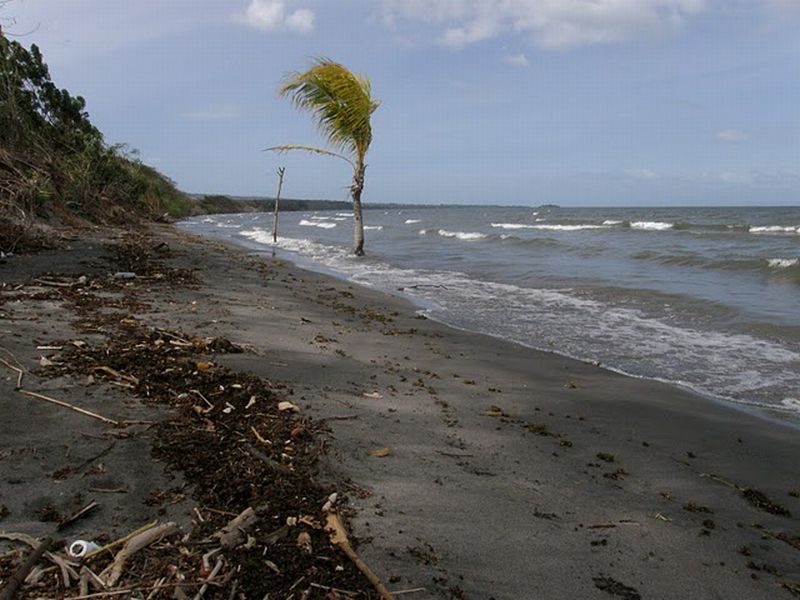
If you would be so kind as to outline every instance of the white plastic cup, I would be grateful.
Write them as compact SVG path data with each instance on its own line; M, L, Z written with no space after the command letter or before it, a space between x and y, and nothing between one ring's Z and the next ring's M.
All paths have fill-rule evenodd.
M82 558L101 547L94 542L82 540L76 540L68 547L68 552L72 558Z

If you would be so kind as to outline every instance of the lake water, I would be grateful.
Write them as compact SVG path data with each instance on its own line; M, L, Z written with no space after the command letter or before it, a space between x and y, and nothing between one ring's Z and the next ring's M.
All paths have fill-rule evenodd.
M671 382L726 401L770 409L793 419L800 418L800 208L563 208L447 207L365 211L367 257L352 257L352 214L326 211L281 214L278 251L303 266L324 269L356 283L403 294L418 302L432 318L466 329L486 333L534 347L594 362L627 374ZM180 223L185 230L246 245L253 249L271 252L271 213L195 217Z

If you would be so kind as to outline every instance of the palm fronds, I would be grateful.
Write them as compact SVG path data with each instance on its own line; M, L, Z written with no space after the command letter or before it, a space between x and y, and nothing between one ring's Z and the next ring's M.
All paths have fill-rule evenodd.
M354 166L353 160L341 154L323 148L298 144L286 144L264 149L263 151L272 151L281 154L296 150L301 151L340 158L346 161L352 166Z
M370 122L371 115L380 103L371 97L371 87L368 79L354 74L342 65L327 59L316 59L308 71L291 73L284 81L279 90L280 95L291 98L295 106L312 114L320 131L334 147L352 154L359 161L363 161L372 140L372 132Z

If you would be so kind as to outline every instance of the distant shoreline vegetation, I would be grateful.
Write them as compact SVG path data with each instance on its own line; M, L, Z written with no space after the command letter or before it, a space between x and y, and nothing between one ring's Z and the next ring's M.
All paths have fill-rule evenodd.
M267 212L273 209L274 197L247 197L220 195L188 194L190 201L186 207L186 215L180 216L194 216L204 214L222 214L260 212ZM281 198L280 205L281 211L292 212L327 210L352 211L352 202L344 201L317 199L290 199ZM371 203L365 206L365 209L399 210L410 209L425 209L436 208L444 205L405 204L397 203Z

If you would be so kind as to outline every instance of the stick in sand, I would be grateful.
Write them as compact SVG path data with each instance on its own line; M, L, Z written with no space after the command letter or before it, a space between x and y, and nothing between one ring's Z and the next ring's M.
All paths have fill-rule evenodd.
M337 513L333 512L329 512L326 517L326 525L325 529L329 532L331 543L339 547L372 584L382 600L394 600L392 595L373 571L360 559L351 546L345 529Z
M120 423L119 422L90 411L86 410L63 401L52 398L36 392L21 389L17 391L22 394L49 402L69 409L79 413L99 420L117 427Z
M279 209L279 204L282 187L285 171L285 167L278 167L277 173L279 178L277 192L274 205L273 226L272 233L273 239L273 243L277 242L278 217Z

